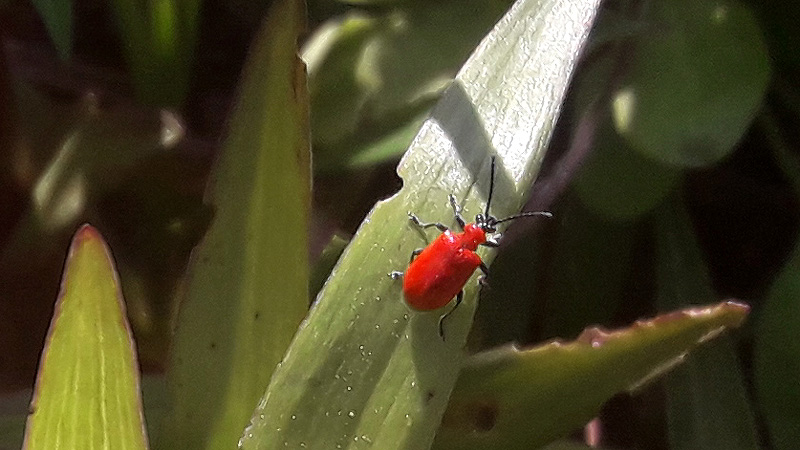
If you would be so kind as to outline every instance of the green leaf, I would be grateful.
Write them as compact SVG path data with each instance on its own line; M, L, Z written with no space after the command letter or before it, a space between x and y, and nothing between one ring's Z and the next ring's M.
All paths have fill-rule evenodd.
M773 283L759 317L756 327L754 351L754 376L760 409L763 414L772 444L776 450L787 450L795 448L800 440L800 429L797 425L800 421L800 388L797 381L800 370L800 248L796 247L793 254Z
M371 212L341 258L273 378L242 439L243 449L294 448L336 448L425 449L431 444L462 362L461 353L475 308L477 285L475 278L466 284L464 304L445 322L445 342L439 337L437 323L442 311L424 313L411 311L403 300L400 284L388 276L389 271L405 268L411 251L425 243L420 234L409 225L407 211L417 211L426 221L453 217L446 198L451 192L461 199L466 198L465 215L478 213L489 189L489 153L499 154L493 213L502 216L518 210L538 171L580 49L589 31L598 2L522 1L517 3L480 45L432 113L397 170L406 184L393 199L380 204Z
M749 9L736 0L667 0L653 3L645 17L649 28L638 46L629 84L621 89L614 98L614 119L618 131L642 154L661 162L683 167L708 166L727 156L747 129L762 101L770 78L770 65L762 33Z
M633 221L649 213L661 203L674 189L681 179L682 171L650 159L633 150L614 130L608 127L598 129L597 142L593 153L590 158L584 165L574 183L575 192L582 202L590 209L604 219L614 221Z
M681 361L689 351L727 328L739 326L748 314L748 306L732 302L725 302L716 305L679 311L638 322L629 328L609 332L598 328L587 329L573 342L552 341L528 350L520 350L513 346L497 349L474 356L459 378L436 441L436 449L529 449L544 445L582 426L598 413L603 403L617 392L635 390Z
M296 53L296 42L305 25L303 2L298 0L282 0L274 3L258 36L244 72L240 96L207 196L215 208L215 217L203 241L194 253L175 339L170 379L174 390L175 404L167 448L234 448L259 398L263 394L275 365L279 362L308 308L307 234L310 202L310 173L307 100L304 68Z
M60 58L65 61L70 58L72 51L73 5L71 0L32 0L32 2L41 16L49 35L55 46Z
M748 399L744 377L740 368L733 339L725 335L712 345L692 355L685 365L678 368L666 380L667 415L671 449L759 449L754 417ZM661 310L710 301L715 298L709 275L685 208L678 196L673 196L672 200L659 209L657 216L657 305Z
M98 231L85 224L75 235L67 259L59 296L43 353L25 436L24 449L94 448L147 449L139 386L139 370L134 346L111 254Z
M138 0L114 0L110 2L118 24L119 30L137 94L143 102L154 105L180 106L188 91L191 72L194 61L194 52L197 37L201 0L164 0L143 2Z

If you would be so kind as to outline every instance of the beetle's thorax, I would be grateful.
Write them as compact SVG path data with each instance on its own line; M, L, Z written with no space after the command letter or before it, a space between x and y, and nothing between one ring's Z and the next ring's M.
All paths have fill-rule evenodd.
M461 242L460 243L461 247L473 251L477 249L480 244L486 242L486 232L478 225L474 223L469 223L464 227L464 231L459 236Z

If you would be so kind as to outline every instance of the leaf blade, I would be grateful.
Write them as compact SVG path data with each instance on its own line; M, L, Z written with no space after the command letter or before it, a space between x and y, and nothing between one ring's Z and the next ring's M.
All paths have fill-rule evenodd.
M235 446L259 397L263 393L275 365L279 362L307 309L308 297L307 227L310 204L310 169L308 139L308 117L304 67L296 54L296 41L305 24L305 11L301 0L282 0L274 4L258 37L245 69L240 96L207 196L216 206L216 216L199 248L195 252L176 338L172 369L169 375L175 398L175 409L169 424L170 448L231 448Z
M139 373L135 349L110 251L97 230L85 224L75 235L67 260L61 291L43 355L32 404L33 413L28 419L24 449L57 448L61 445L72 448L112 448L147 449L139 386Z
M739 326L747 315L749 307L735 302L725 302L715 305L684 310L637 322L628 328L609 332L600 328L587 329L573 342L552 341L527 350L519 350L512 346L477 354L462 373L436 441L436 448L481 449L504 448L535 448L567 434L584 424L598 413L603 402L618 392L635 389L673 366L683 358L690 349L726 328Z
M524 1L517 3L473 55L423 127L398 170L407 184L394 199L381 203L370 214L338 263L274 377L242 440L242 448L357 448L368 445L384 449L418 449L430 446L462 361L460 351L471 323L477 289L472 281L467 286L464 304L448 319L446 343L439 338L437 323L440 312L425 314L410 312L402 300L400 287L386 275L407 265L409 252L420 245L419 235L401 226L385 226L392 223L405 224L409 210L452 217L445 194L452 192L463 199L469 193L466 210L477 211L489 188L489 151L497 150L498 158L496 215L502 216L518 209L538 170L576 60L595 13L597 2L583 2L577 7L554 1L544 2ZM501 74L483 70L496 65Z

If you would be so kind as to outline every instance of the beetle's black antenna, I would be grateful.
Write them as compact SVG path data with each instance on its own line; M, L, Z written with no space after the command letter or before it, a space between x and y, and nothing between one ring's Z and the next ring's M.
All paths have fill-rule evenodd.
M514 215L498 220L494 221L494 224L497 224L513 220L519 218L524 217L537 216L552 217L552 213L545 211L540 211L536 212L525 212Z
M490 217L489 213L491 201L492 201L495 179L495 164L496 156L491 156L491 171L489 191L485 211L485 218Z

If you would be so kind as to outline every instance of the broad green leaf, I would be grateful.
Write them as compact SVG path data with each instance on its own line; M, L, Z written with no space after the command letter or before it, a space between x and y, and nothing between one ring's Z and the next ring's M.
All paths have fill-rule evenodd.
M50 450L59 448L82 449L106 448L121 449L147 449L139 386L139 370L131 332L127 322L124 305L111 254L98 231L89 225L84 225L76 233L68 254L58 300L42 357L27 425L24 448Z
M629 82L617 92L613 101L616 128L638 152L658 161L682 167L695 167L713 164L728 155L749 126L764 97L770 76L770 64L762 32L749 9L737 0L665 0L652 3L645 15L647 30L639 41Z
M595 213L606 220L619 221L632 221L649 213L661 203L678 184L682 175L681 171L648 158L635 151L610 127L603 127L598 130L597 140L593 153L581 169L574 183L575 192L582 202Z
M200 17L201 0L161 0L155 1L123 0L114 0L109 3L117 22L126 57L138 96L144 102L153 105L179 107L188 92Z
M304 61L308 64L309 90L312 101L311 125L314 135L315 153L318 146L329 147L356 131L359 119L359 105L365 101L365 94L356 75L356 68L359 64L360 50L364 43L379 31L381 24L379 19L359 14L351 14L320 26L303 47L302 54ZM315 167L320 163L315 160Z
M676 450L707 449L759 449L754 417L750 405L744 377L740 368L734 342L730 337L724 336L711 345L700 350L666 379L667 415L671 448ZM657 304L660 309L670 309L713 300L715 296L701 250L696 241L690 220L679 197L675 196L660 208L657 215Z
M60 58L64 60L70 59L72 51L73 5L72 0L32 0L32 2L41 16L49 35L55 46Z
M689 351L728 328L739 326L747 315L749 307L735 302L725 302L716 305L678 311L635 323L631 327L611 332L596 328L587 329L573 342L552 341L527 350L521 350L511 346L490 351L474 356L459 378L435 444L436 449L529 449L544 445L582 426L598 413L603 403L618 392L634 390L681 362Z
M281 0L274 3L255 42L243 76L241 94L206 197L215 208L215 217L203 241L193 255L175 340L170 378L175 397L167 448L212 449L234 448L259 398L263 394L275 365L279 362L308 307L307 233L310 202L310 173L306 87L304 67L296 54L296 42L305 25L303 2L298 0Z
M411 311L403 300L400 283L387 276L390 271L405 269L411 251L426 242L409 224L407 210L417 211L425 220L444 220L453 216L447 204L448 192L465 201L465 215L470 216L480 211L489 189L489 153L499 154L493 213L502 216L517 211L536 175L580 49L593 19L598 2L524 1L516 3L474 53L432 113L397 170L406 185L393 199L379 204L365 220L318 297L316 303L276 372L242 439L243 449L300 448L337 448L424 449L430 446L462 362L461 351L472 319L477 291L475 278L467 283L464 303L445 323L445 342L439 337L437 323L442 311L427 313Z

